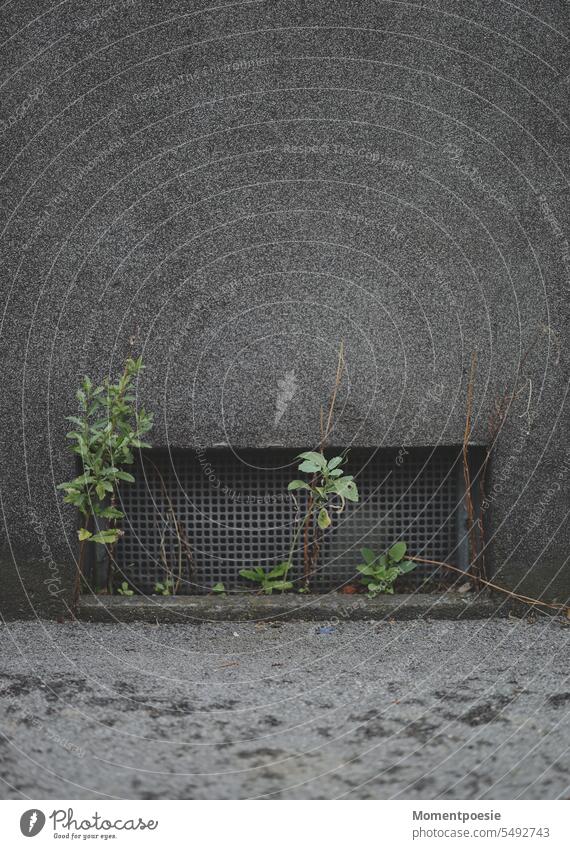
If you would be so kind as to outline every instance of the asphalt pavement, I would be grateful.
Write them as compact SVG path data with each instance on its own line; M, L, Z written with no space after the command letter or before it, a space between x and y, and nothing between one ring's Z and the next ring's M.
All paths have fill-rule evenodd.
M542 618L533 623L514 618L505 620L323 623L313 622L180 625L18 622L0 626L0 739L3 798L65 798L199 799L270 798L550 799L570 797L570 681L570 628L563 620Z

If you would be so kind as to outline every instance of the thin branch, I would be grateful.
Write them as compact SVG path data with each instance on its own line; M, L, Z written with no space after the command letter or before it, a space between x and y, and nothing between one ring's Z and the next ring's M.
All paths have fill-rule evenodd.
M163 494L168 504L169 510L173 521L178 543L179 550L178 555L178 572L174 589L174 595L178 594L182 580L182 552L184 549L190 570L192 569L193 556L191 547L184 530L177 516L174 506L170 497L163 477L159 469L154 462L147 457L147 460L154 469L159 479ZM173 574L171 569L169 574Z
M470 563L475 569L475 581L479 577L476 565L479 552L477 533L478 525L475 521L475 514L472 495L472 484L469 463L469 445L471 440L474 385L477 366L477 352L472 352L470 375L467 390L467 403L465 427L462 446L463 464L463 473L465 484L465 499L467 514L469 546L470 550Z
M323 434L321 432L321 453L323 450L327 439L330 434L333 425L336 400L339 388L342 381L342 375L344 367L344 340L341 340L339 348L336 373L328 414L326 427Z
M546 602L514 592L489 581L479 576L478 581L485 586L502 593L510 597L529 605L544 607L564 614L570 618L570 608L566 605ZM407 559L420 563L441 567L452 571L465 577L469 577L468 573L461 569L446 562L413 556L409 556Z

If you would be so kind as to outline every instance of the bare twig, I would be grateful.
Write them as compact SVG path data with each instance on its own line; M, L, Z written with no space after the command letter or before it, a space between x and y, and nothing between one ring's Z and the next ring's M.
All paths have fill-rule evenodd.
M469 547L469 557L470 563L473 568L473 577L477 582L481 571L481 564L477 562L479 555L479 545L480 541L478 537L479 523L475 522L475 514L472 493L472 485L469 462L469 445L471 440L474 385L477 366L477 353L473 351L471 359L471 367L467 390L467 400L466 419L462 446L463 472L465 484L465 499L467 515Z
M570 614L570 608L566 605L546 602L509 590L483 578L479 577L478 581L485 586L502 593L525 604L547 608L569 616ZM420 563L442 567L466 577L465 571L446 562L413 556L409 556L408 559Z
M173 522L178 544L178 570L174 587L173 594L176 595L179 591L182 580L182 574L183 552L185 553L190 572L192 568L192 550L184 529L179 520L173 504L168 492L164 479L159 469L154 462L147 457L147 460L154 469L158 477L162 492L168 504L169 511ZM167 574L173 574L171 569L166 565ZM164 563L167 558L164 552Z
M323 434L322 429L322 413L321 416L321 443L320 448L322 453L334 422L334 411L338 392L341 383L345 360L344 359L344 340L341 340L339 348L335 380L331 397L328 414L326 427Z
M488 423L488 440L485 450L484 458L479 471L479 487L481 504L485 503L486 497L486 486L491 458L497 442L508 416L511 406L524 390L529 389L529 395L524 413L519 418L526 417L530 428L531 420L531 415L530 411L532 395L532 381L530 377L525 380L523 385L508 392L506 386L501 394L496 396ZM550 328L544 325L540 325L523 354L518 369L519 380L529 356L536 346L543 332L550 332ZM479 531L480 551L484 552L485 548L484 533L484 527L481 516L477 521ZM483 575L486 576L483 563Z

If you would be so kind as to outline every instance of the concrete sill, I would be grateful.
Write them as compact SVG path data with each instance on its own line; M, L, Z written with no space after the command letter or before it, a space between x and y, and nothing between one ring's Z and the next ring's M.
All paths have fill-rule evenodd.
M84 596L81 600L78 615L81 620L101 622L129 622L140 621L164 623L199 623L225 621L233 622L274 620L291 621L364 621L430 619L481 619L508 615L509 606L503 600L481 594L460 595L453 592L438 594L419 594L385 596L369 599L362 595L354 596L340 594L263 596L238 595L222 598L215 596L146 597L142 596L127 598L116 596Z

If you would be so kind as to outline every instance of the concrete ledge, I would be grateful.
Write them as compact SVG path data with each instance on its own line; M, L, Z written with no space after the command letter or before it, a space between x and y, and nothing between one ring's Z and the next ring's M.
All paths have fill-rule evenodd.
M345 621L436 619L481 619L507 615L509 608L504 600L479 594L466 596L451 592L440 594L420 594L385 596L369 599L364 596L353 596L337 594L303 596L297 595L266 596L238 595L223 598L211 596L196 597L182 596L176 598L155 596L146 597L86 596L82 598L78 614L79 618L86 621L109 622L117 621L128 622L140 621L166 623L200 623L216 621L231 621L298 620L326 622Z

